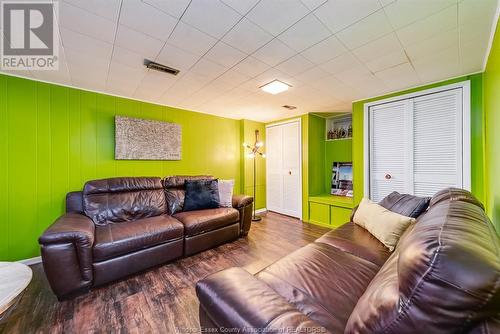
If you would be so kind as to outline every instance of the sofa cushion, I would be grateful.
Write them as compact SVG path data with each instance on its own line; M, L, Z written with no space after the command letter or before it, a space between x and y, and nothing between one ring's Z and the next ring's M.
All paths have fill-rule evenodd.
M362 258L380 266L384 264L390 254L389 250L377 239L365 229L352 222L350 222L330 231L315 241L315 242L328 244L341 250L352 254Z
M96 225L105 225L111 222L125 222L160 215L166 213L166 202L160 178L154 177L121 177L90 181L85 184L83 191L83 206L85 214L93 220Z
M431 202L435 202L417 224L412 225L401 238L396 250L382 267L358 302L349 319L345 333L407 333L417 331L423 333L456 332L467 332L478 323L497 314L500 307L500 241L491 223L481 207L468 191L454 189L448 189L437 194Z
M355 214L353 221L358 225L364 228L384 244L390 251L394 250L395 246L398 242L400 237L410 224L415 223L415 218L411 218L391 211L366 198L363 198Z
M186 191L184 204L183 211L190 211L197 210L218 208L219 206L218 180L187 180L185 183L185 189Z
M363 293L371 280L375 275L380 267L370 262L334 247L323 243L312 243L277 261L257 274L258 277L295 307L310 318L334 333L343 333L349 316L355 306L358 299Z
M177 176L171 176L164 178L162 182L164 187L168 213L172 215L183 210L184 201L185 197L185 180L191 180L214 179L213 176L206 175L190 176L181 175Z
M159 244L178 239L183 238L183 225L178 221L172 217L167 215L161 215L159 216L151 217L129 222L108 224L104 226L97 226L95 232L95 241L93 251L94 261L100 261L154 246Z
M391 211L408 217L415 218L419 217L424 211L428 208L430 199L429 197L420 197L407 194L401 194L395 191L388 195L383 199L378 204Z
M236 209L230 208L216 208L214 209L209 209L193 211L187 211L178 213L173 216L184 225L185 236L191 236L214 230L223 227L227 226L239 221L239 213Z

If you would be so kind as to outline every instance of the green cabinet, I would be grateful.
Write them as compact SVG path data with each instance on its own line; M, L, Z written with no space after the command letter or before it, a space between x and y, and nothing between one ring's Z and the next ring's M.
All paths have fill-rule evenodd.
M309 202L309 222L313 224L322 225L329 225L330 221L330 206L327 204L318 203L314 202Z
M352 198L348 198L329 195L325 195L313 196L309 197L309 216L308 222L314 224L335 228L349 221L350 216L353 206L353 202Z

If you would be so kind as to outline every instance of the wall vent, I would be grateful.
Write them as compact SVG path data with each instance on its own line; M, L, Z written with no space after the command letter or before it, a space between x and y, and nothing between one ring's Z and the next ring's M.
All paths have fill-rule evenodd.
M146 59L144 61L144 65L149 69L155 70L158 71L163 72L174 75L177 75L180 71L178 70L165 65L160 64Z
M286 109L291 110L297 109L297 108L296 106L288 105L283 105L282 107Z

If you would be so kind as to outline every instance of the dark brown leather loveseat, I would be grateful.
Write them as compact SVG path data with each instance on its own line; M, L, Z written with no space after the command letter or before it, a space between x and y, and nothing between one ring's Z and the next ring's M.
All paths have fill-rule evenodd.
M68 193L66 200L66 214L55 221L43 234L39 239L44 269L52 289L59 299L65 299L86 292L92 287L101 285L160 264L205 250L248 234L251 222L252 197L241 195L233 196L233 208L221 208L182 212L184 200L184 180L214 178L210 176L175 176L162 179L158 177L127 177L88 181L82 191Z
M211 275L197 283L197 294L200 301L200 322L204 332L295 333L382 333L386 334L423 333L500 333L500 241L481 204L467 190L447 189L438 193L431 199L428 210L402 236L395 250L391 253L367 231L351 222L326 234L312 243L283 258L254 275L241 268L231 268Z

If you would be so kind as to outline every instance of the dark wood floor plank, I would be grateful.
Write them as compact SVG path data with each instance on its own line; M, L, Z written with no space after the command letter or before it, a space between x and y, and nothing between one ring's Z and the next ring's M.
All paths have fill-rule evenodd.
M58 302L50 289L41 264L33 265L33 279L19 303L9 316L0 323L0 333L177 333L181 328L195 329L199 328L198 313L199 304L195 293L195 285L197 281L210 274L229 267L238 266L243 267L251 273L255 273L282 257L311 242L329 230L325 228L302 223L296 219L268 212L261 222L253 223L249 236L190 257L178 260L92 291L90 293L65 302Z

